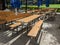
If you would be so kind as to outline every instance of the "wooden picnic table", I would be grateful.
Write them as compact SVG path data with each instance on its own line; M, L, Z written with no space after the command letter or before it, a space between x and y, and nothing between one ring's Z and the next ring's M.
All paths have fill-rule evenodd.
M23 24L22 21L25 23L28 23L39 17L41 15L33 15L22 19L16 20L17 21L13 24L9 26L9 27L13 29Z
M22 26L22 21L25 23L31 22L33 20L39 17L41 15L34 15L21 19L17 20L15 23L9 26L11 30L12 29L19 27L21 24Z

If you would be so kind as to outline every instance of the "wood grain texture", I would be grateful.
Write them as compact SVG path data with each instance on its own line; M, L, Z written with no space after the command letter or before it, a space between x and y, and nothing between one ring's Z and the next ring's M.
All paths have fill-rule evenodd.
M8 27L14 28L22 24L20 23L16 23L11 25Z
M33 15L22 19L21 20L17 20L17 21L21 21L22 20L22 21L27 23L39 17L40 16L42 15Z
M38 33L41 28L43 21L44 20L39 20L41 21L36 22L34 26L32 28L28 34L28 36L35 37L36 37Z

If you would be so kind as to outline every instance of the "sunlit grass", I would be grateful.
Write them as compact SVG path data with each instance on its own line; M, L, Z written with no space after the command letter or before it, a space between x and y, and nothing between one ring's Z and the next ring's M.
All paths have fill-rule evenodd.
M50 4L48 8L60 8L60 4ZM37 8L39 6L35 5L28 5L28 7L33 8ZM47 8L44 3L41 7L40 5L40 8ZM22 7L25 7L25 5L22 5Z

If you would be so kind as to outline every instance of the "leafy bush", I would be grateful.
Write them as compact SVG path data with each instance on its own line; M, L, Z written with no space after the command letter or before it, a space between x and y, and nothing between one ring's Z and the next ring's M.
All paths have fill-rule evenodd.
M60 12L60 8L58 8L57 12Z

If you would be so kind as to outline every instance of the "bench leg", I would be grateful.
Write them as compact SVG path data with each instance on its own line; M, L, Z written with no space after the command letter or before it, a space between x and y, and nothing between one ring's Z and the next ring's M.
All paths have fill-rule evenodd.
M32 27L35 23L35 20L33 21L32 22Z
M29 45L31 41L32 37L31 39L29 39L27 43L24 45Z
M19 34L18 31L18 27L16 33Z
M26 45L30 45L30 44L34 45L38 45L35 39L36 38L31 37L26 44Z
M15 29L10 29L10 30L12 33L12 35L16 33L18 34L18 28L13 28ZM14 30L17 29L17 31Z
M43 30L41 30L41 31L38 38L37 43L38 44L40 45L41 40L43 32Z
M34 45L39 45L37 42L36 38L33 38L32 36L31 43Z
M27 32L28 34L29 26L28 24L26 28Z
M4 24L1 25L1 30L5 30L4 31L6 30L6 25Z

